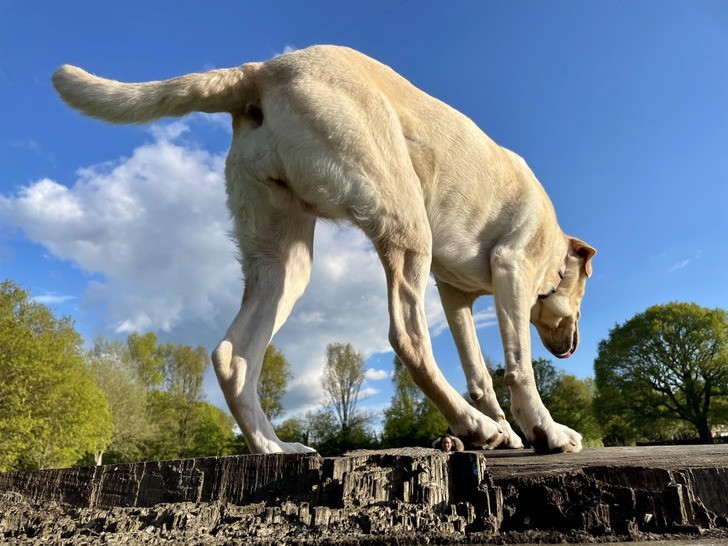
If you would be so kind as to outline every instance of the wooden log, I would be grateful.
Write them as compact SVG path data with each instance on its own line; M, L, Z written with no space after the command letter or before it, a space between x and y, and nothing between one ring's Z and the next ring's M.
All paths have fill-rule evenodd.
M667 537L728 539L728 445L586 449L580 454L537 456L529 451L466 452L447 454L427 448L353 452L343 457L323 459L315 455L256 455L152 462L91 467L0 474L0 540L41 544L73 544L85 541L220 544L236 541L247 544L289 543L374 544L441 542L486 542L584 541Z

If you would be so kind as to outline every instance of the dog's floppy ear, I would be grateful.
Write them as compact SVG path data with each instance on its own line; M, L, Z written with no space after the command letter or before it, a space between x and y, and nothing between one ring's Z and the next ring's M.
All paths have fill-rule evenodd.
M571 237L570 240L571 248L573 252L584 260L584 267L588 278L592 276L592 271L591 260L596 253L595 249L577 238Z

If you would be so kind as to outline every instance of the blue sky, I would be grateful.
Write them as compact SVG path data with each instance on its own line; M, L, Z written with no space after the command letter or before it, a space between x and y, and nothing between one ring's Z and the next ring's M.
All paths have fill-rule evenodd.
M591 376L598 343L612 327L653 304L688 300L710 307L728 307L726 221L728 210L728 3L715 1L475 2L243 2L47 2L0 0L0 277L14 280L59 313L73 316L84 338L123 336L134 329L157 331L161 338L213 349L235 314L242 288L224 206L222 165L231 134L227 117L197 115L140 127L108 126L81 116L61 103L50 85L50 74L62 63L76 64L99 75L127 81L143 81L267 59L288 49L322 43L347 45L385 62L422 89L467 114L496 142L523 155L552 198L563 230L586 241L599 250L582 309L582 343L574 357L555 364L580 377ZM366 241L357 232L318 227L314 279L289 322L273 342L283 350L297 374L285 403L292 414L316 406L326 342L351 342L370 355L364 406L380 412L391 396L384 276ZM462 391L466 386L436 298L428 298L435 354L447 377ZM503 361L489 297L477 303L479 334L484 353L497 363ZM212 373L205 382L209 400L224 405ZM534 356L549 356L534 337Z

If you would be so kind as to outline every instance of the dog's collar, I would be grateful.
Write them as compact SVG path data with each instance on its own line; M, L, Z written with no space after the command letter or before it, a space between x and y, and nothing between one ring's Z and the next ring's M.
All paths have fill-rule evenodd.
M554 285L547 293L542 294L538 294L538 299L545 299L551 296L557 292L559 287L565 276L566 265L566 261L568 256L568 252L562 262L559 271L558 269L559 282Z

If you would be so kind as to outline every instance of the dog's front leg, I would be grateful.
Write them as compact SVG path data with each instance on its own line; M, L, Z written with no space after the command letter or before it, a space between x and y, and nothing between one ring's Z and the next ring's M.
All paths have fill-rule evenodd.
M507 440L502 427L493 420L468 404L465 400L446 380L434 359L424 309L424 296L431 260L429 252L425 250L420 252L395 247L377 245L388 280L390 323L390 340L395 351L407 367L414 381L445 417L453 432L471 445L491 449L497 447Z
M534 295L528 264L523 262L516 252L501 251L494 254L491 264L493 280L493 292L504 351L506 366L505 380L511 392L511 412L537 453L565 452L579 452L582 447L580 434L572 429L555 422L544 405L537 390L532 366L529 317Z
M444 311L452 334L467 381L468 392L477 409L500 425L506 435L506 439L500 447L523 448L522 440L513 430L500 406L493 388L492 380L484 360L477 336L472 313L472 307L475 297L456 288L438 279L437 285Z

